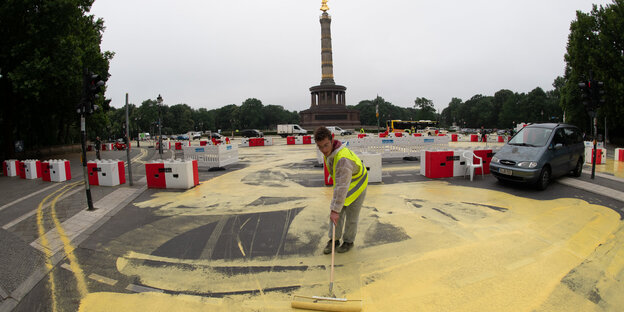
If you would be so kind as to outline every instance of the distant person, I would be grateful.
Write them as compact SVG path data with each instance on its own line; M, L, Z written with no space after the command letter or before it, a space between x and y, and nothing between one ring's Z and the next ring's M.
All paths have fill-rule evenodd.
M484 142L485 142L486 134L486 130L485 132L484 126L481 126L481 141Z
M360 130L360 133L365 134L365 129L364 131L363 126Z
M96 155L96 159L100 160L101 159L100 157L101 141L99 137L100 136L96 136L95 145Z
M358 156L346 147L338 140L333 140L331 132L325 127L321 126L314 131L314 139L318 148L324 156L324 163L333 180L333 195L330 206L329 240L323 251L325 255L332 253L332 247L337 247L337 252L342 253L349 251L354 245L355 236L356 237L360 211L365 198L368 182L368 177L367 170ZM332 232L335 226L336 233L335 242L332 246ZM340 244L340 238L344 243Z

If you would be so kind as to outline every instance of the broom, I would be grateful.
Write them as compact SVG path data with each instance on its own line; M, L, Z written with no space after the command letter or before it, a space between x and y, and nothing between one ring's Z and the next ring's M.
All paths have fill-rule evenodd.
M362 300L349 300L345 298L336 298L333 292L334 270L335 240L335 224L332 224L332 242L331 265L330 275L329 296L307 296L295 295L290 307L295 308L322 311L336 311L357 312L362 310Z

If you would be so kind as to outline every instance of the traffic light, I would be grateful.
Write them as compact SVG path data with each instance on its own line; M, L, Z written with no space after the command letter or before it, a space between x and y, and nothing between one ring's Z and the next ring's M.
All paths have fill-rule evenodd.
M96 99L101 98L102 87L106 84L99 75L92 73L94 72L85 71L83 78L83 94L81 100L77 106L77 112L80 114L91 114L96 111L98 107L95 103Z
M590 88L591 84L590 80L585 82L582 82L577 85L581 88L581 94L582 102L587 111L591 110L591 92Z
M588 112L596 112L601 106L605 101L603 98L604 93L603 86L604 88L604 83L600 81L591 80L579 83L578 85L581 89L582 93L581 95L583 102L583 104Z

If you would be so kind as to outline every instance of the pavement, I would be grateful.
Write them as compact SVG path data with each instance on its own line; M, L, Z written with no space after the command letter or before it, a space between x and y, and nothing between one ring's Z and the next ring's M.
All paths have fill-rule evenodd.
M72 161L73 180L61 183L0 177L0 251L0 311L130 311L139 309L193 311L198 310L269 311L288 310L292 294L326 294L328 259L319 253L326 241L326 207L331 197L331 189L323 186L322 169L315 166L315 146L286 146L277 138L277 146L240 148L240 162L218 171L200 171L201 186L185 191L147 189L142 164L159 156L147 148L133 149L134 186L92 187L96 211L87 212L79 155L59 155ZM383 183L371 183L362 213L355 250L337 257L336 295L364 299L366 310L385 310L392 302L397 310L564 310L585 309L614 311L622 302L623 252L624 183L620 168L612 160L591 179L586 165L581 178L559 178L543 193L522 185L500 184L492 177L470 179L458 178L431 180L418 174L418 161L383 160ZM105 152L104 158L126 158L123 152Z

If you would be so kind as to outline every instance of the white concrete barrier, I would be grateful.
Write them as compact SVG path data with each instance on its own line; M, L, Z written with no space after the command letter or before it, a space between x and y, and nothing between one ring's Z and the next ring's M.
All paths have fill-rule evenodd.
M364 153L355 154L360 158L363 164L368 170L368 182L382 182L382 161L381 154Z
M197 160L159 160L146 163L146 175L148 188L184 189L189 189L199 184L198 169L198 164Z
M5 176L14 177L18 176L18 166L19 161L15 159L8 159L10 160L5 160L3 163L3 169Z
M25 179L34 179L41 178L42 174L42 170L41 163L39 160L29 159L24 161L23 160L24 165L25 175Z

